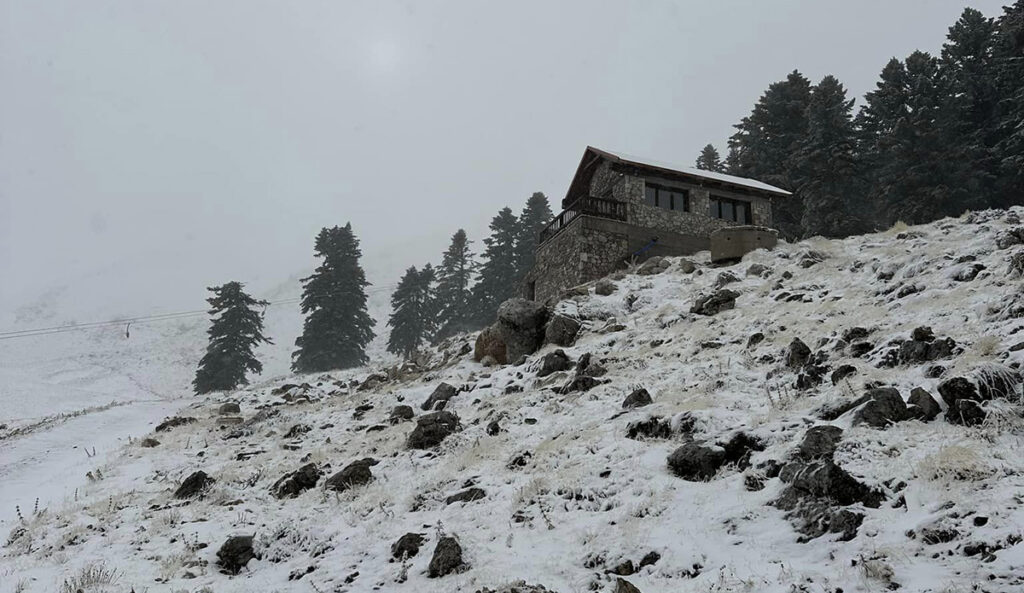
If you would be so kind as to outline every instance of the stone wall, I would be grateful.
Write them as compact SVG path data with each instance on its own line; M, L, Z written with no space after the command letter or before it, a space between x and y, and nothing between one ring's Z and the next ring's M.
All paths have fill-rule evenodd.
M604 276L624 264L629 251L629 237L625 231L623 223L580 215L557 234L538 248L534 267L527 276L524 297L542 301L559 294L566 289ZM532 295L528 286L533 283Z

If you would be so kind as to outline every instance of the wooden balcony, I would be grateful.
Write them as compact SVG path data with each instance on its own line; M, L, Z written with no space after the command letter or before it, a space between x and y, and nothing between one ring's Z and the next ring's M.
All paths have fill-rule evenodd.
M553 219L540 233L539 243L544 243L556 235L578 216L585 215L614 220L627 221L627 203L608 199L585 196L578 199Z

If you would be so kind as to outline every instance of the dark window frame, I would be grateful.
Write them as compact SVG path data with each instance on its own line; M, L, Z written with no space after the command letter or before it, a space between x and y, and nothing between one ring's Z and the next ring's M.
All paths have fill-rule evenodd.
M644 198L644 203L656 207L676 212L691 212L691 200L690 191L687 189L662 185L645 181ZM653 205L648 199L648 190L654 190L654 200ZM682 207L677 207L676 202L676 195L682 195ZM664 198L665 203L661 203Z
M746 200L736 199L713 194L709 196L709 214L711 217L747 225L753 224L752 217L752 203ZM727 218L722 215L722 203L726 203L731 206L732 214L732 218ZM744 220L740 220L739 212L742 210L745 215Z

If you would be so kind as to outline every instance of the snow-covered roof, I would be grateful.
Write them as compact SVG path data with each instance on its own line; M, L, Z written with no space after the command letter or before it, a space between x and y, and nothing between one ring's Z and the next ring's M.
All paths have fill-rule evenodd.
M782 196L789 196L792 192L752 179L698 169L693 167L664 162L648 158L629 155L624 153L611 151L588 146L587 150L626 163L646 167L660 169L670 172L697 178L710 180L731 185L762 191Z

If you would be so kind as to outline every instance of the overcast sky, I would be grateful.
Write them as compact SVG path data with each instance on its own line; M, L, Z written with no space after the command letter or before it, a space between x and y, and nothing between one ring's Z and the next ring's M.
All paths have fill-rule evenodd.
M586 144L664 160L690 163L708 141L723 149L733 123L745 116L767 85L797 68L814 81L834 73L858 99L872 88L885 61L918 48L938 52L947 30L967 4L955 0L575 2L193 1L0 0L0 305L6 312L53 286L64 286L74 302L93 305L87 310L132 315L199 308L207 285L236 278L263 292L312 267L312 240L319 228L351 221L362 242L367 273L379 286L391 283L405 266L438 260L455 228L465 227L477 244L491 216L505 204L518 210L532 191L545 191L556 210ZM971 2L988 16L999 15L1001 1Z

